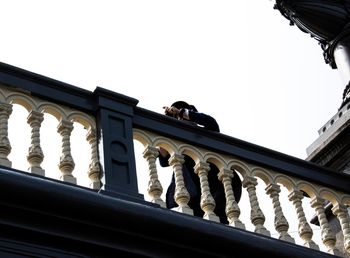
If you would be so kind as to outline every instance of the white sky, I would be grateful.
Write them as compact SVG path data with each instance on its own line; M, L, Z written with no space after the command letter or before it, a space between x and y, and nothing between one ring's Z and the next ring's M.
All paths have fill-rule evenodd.
M178 100L185 100L195 105L199 110L215 117L220 125L222 133L301 158L306 158L306 148L318 137L317 130L337 112L344 87L337 70L333 70L324 63L321 50L316 41L294 27L273 8L274 1L264 0L236 1L179 0L175 1L159 0L97 1L79 0L41 1L0 0L1 11L0 21L1 27L0 61L93 91L97 85L140 100L139 106L157 112L163 112L162 107Z

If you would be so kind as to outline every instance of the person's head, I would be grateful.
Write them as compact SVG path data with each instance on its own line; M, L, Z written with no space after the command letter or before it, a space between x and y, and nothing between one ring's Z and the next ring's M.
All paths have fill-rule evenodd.
M198 112L195 106L193 105L191 105L184 101L177 101L172 104L171 103L171 107L174 107L180 110L182 108L183 108L197 112ZM173 115L169 113L166 112L165 115L170 116L172 117Z

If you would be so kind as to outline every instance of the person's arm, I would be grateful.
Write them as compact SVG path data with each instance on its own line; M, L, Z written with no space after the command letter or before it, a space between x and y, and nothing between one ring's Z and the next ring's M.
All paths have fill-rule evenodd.
M170 154L164 149L160 147L159 150L159 162L161 167L167 167L169 166L169 162L168 161L170 157Z
M191 110L185 109L181 109L179 113L180 117L194 122L202 126L206 129L218 132L220 132L219 126L215 119L212 117L203 113L199 113Z

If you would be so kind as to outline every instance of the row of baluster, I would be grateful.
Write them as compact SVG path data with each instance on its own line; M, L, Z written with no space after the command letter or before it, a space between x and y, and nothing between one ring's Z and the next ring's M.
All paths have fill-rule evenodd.
M253 174L246 173L242 175L243 179L242 184L248 193L250 209L250 219L256 233L271 236L270 231L264 226L265 222L265 216L260 207L256 190L257 180ZM190 197L186 188L182 174L182 165L184 161L184 154L174 152L170 158L169 163L174 173L176 185L174 199L179 206L173 210L183 213L194 214L188 204ZM165 203L162 199L163 187L159 179L156 162L159 152L157 146L151 146L147 145L142 155L147 162L149 173L149 179L147 191L151 201L165 207ZM325 213L325 199L315 193L310 202L311 206L314 210L320 224L321 234L322 241L329 253L336 255L342 255L336 246L337 240L335 234L331 229ZM303 242L304 246L319 250L319 246L312 240L313 235L313 231L306 218L302 203L304 196L304 192L294 187L290 192L288 198L293 204L298 221L298 233ZM234 197L231 182L234 174L232 169L222 168L217 178L222 182L225 191L226 203L226 213L230 226L245 229L245 225L240 219L240 208ZM284 215L280 201L280 185L271 181L265 189L266 193L272 201L274 216L274 226L279 235L279 239L295 243L293 237L288 233L289 223ZM215 205L215 201L210 192L210 186L208 182L209 164L199 160L193 169L197 173L200 180L201 192L201 207L204 213L203 218L214 221L219 222L218 218L214 212ZM344 238L344 245L346 252L350 253L350 237L349 218L347 205L339 203L333 204L332 212L339 220Z

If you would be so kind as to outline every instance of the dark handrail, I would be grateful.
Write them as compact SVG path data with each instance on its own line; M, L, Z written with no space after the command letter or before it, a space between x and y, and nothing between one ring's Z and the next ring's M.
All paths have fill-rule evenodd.
M338 173L335 171L301 159L288 155L263 147L223 134L218 133L205 130L184 122L168 117L140 108L136 108L134 118L134 126L143 129L155 132L168 137L177 139L181 141L199 146L215 152L229 155L246 160L252 163L266 168L270 168L282 173L326 186L343 191L348 193L350 188L350 176Z
M100 150L103 154L103 160L104 176L103 180L105 192L138 201L143 200L142 196L138 193L132 131L133 128L145 129L168 137L173 138L220 153L234 156L260 166L273 169L279 172L313 182L348 193L350 188L350 177L306 161L222 134L208 131L142 108L136 107L139 100L98 87L92 92L6 64L0 62L0 83L25 90L36 96L72 107L91 114L96 117L98 130L100 134Z

